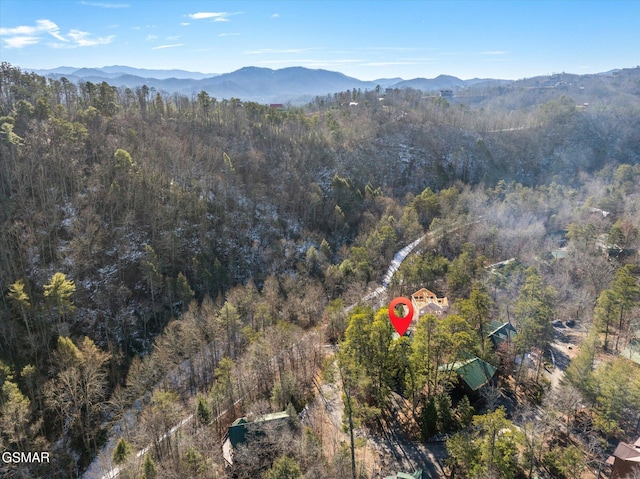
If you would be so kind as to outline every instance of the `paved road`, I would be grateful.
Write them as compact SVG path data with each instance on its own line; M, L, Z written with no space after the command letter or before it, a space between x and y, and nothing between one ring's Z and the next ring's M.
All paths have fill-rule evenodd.
M401 264L416 247L419 244L432 233L427 233L403 248L395 254L384 276L381 284L366 294L363 298L363 302L376 302L377 300L384 299L383 296L386 292L393 276L398 270ZM346 308L347 312L350 310L356 305L352 305Z

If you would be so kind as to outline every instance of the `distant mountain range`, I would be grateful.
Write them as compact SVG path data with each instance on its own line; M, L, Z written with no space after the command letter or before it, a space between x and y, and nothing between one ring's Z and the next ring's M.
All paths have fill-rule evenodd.
M71 80L70 76L82 78L86 76L95 76L103 78L115 78L125 75L130 75L142 78L165 79L199 79L208 78L217 75L212 73L202 73L176 69L166 70L157 70L145 69L115 65L98 68L84 68L68 67L64 66L47 70L34 70L35 73L45 76L55 76L59 75L66 76Z
M298 103L308 101L314 97L352 89L372 90L379 86L383 88L411 88L434 92L441 90L458 90L481 83L494 84L510 83L510 80L482 79L462 80L453 76L441 75L432 79L420 78L405 80L400 78L380 79L372 81L364 81L333 71L300 67L292 67L275 70L267 68L246 67L230 73L220 74L211 74L178 70L153 70L141 69L124 66L108 66L100 68L83 68L63 67L47 70L32 70L37 74L56 79L64 77L73 82L88 81L95 83L106 82L114 86L134 88L144 85L165 93L179 93L191 96L204 90L212 96L219 99L238 98L245 101L254 101L264 103Z

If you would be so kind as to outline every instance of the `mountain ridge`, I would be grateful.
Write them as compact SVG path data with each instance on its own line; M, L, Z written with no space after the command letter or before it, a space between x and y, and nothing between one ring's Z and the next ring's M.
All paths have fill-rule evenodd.
M378 88L411 88L435 92L443 89L456 91L478 83L492 83L501 84L510 83L512 80L480 79L463 80L454 76L441 74L432 79L420 78L406 80L401 78L383 78L375 80L361 80L336 71L321 69L314 69L298 66L275 69L253 66L247 66L231 72L220 74L212 74L173 69L169 70L155 70L113 65L99 68L77 68L65 66L47 70L31 70L37 74L59 80L64 77L75 83L86 81L97 83L106 82L117 87L133 88L145 85L160 92L169 94L176 93L192 95L205 91L213 97L221 99L239 98L245 101L254 101L264 103L300 103L308 101L314 97L352 89L371 90Z

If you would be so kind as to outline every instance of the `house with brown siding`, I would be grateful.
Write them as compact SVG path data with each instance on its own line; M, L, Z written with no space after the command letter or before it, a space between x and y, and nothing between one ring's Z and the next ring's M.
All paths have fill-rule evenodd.
M612 470L611 479L623 479L633 477L633 474L640 474L640 438L638 438L633 445L621 441L616 448L612 456L609 457L606 462L612 466Z
M417 321L421 317L427 314L433 314L437 316L445 316L449 308L448 300L446 297L438 298L435 293L432 292L426 288L422 288L411 295L411 301L414 307L414 316L413 321Z

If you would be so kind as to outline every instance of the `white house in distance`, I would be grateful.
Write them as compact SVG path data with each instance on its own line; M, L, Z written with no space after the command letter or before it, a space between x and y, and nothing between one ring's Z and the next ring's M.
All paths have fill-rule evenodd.
M411 301L414 307L414 314L413 321L417 321L421 317L427 314L433 314L439 317L446 315L449 308L448 298L444 297L439 299L433 292L425 288L422 288L411 295Z

